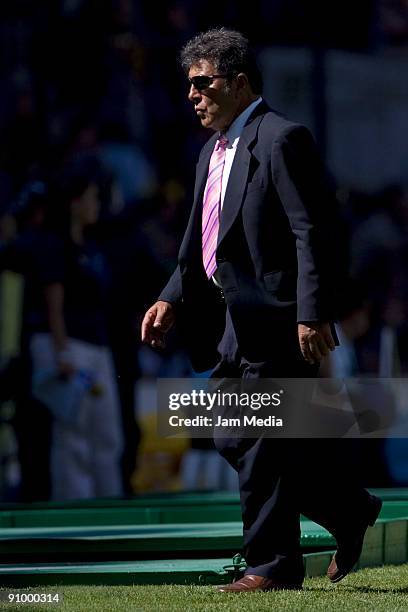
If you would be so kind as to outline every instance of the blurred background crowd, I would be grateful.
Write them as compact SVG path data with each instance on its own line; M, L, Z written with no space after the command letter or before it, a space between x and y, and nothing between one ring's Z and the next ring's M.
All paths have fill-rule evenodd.
M0 499L26 501L129 494L140 491L199 487L235 488L234 478L205 444L157 439L154 416L154 382L158 376L184 377L193 374L175 334L162 354L139 345L140 320L175 266L178 248L189 212L196 159L209 134L201 129L187 99L187 80L178 64L179 48L195 33L220 24L243 31L257 49L264 74L266 100L293 119L309 124L336 186L344 230L344 252L349 259L350 281L339 304L341 348L324 368L327 376L405 375L408 368L408 180L407 116L408 0L362 0L358 3L334 0L326 5L292 0L254 0L250 3L208 0L204 6L189 0L150 2L143 0L15 0L1 2L0 11ZM408 484L408 443L403 440L388 451L380 443L372 444L366 485ZM61 333L60 359L56 364L49 336L50 316ZM346 97L361 87L365 77L370 84L356 100ZM61 391L61 375L71 382Z

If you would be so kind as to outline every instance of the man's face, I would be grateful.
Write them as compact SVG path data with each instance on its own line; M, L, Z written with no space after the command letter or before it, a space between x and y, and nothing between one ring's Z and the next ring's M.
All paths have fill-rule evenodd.
M227 87L227 82L225 78L215 78L211 85L206 88L199 91L191 84L188 98L194 104L195 110L200 120L203 127L210 128L216 131L225 129L230 125L237 115L237 110L239 107L239 100L237 90L234 81L230 82ZM213 75L221 73L212 64L203 59L199 64L191 66L188 74L189 78L200 75Z

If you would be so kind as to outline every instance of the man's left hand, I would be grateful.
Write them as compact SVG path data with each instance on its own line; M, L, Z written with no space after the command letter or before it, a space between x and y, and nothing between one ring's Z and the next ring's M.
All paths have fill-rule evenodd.
M298 335L301 351L304 358L308 363L312 364L319 363L329 352L335 350L335 343L331 331L330 323L306 322L298 324Z

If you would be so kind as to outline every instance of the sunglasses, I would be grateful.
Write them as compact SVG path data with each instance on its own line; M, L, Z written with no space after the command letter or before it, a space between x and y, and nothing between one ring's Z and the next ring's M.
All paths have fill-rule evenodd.
M225 78L229 77L233 73L225 73L227 74L205 75L199 75L188 78L189 82L199 91L208 88L212 84L214 79L219 78Z

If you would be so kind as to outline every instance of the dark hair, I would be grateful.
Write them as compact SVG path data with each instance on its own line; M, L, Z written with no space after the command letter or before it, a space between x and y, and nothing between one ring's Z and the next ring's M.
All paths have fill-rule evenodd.
M199 34L186 43L180 54L180 59L183 68L187 74L192 65L198 65L201 61L205 60L213 64L219 73L238 73L242 72L246 74L252 90L255 94L261 94L263 85L262 76L257 64L255 54L248 41L240 32L223 28L216 28Z

